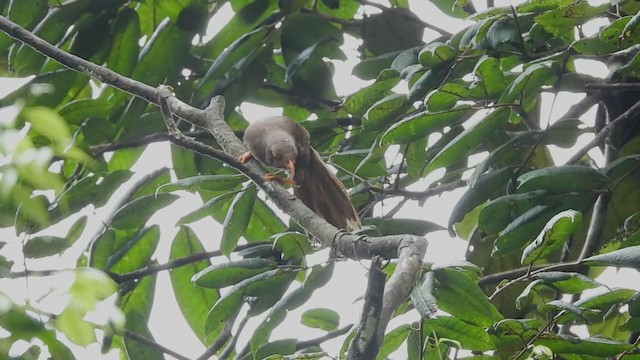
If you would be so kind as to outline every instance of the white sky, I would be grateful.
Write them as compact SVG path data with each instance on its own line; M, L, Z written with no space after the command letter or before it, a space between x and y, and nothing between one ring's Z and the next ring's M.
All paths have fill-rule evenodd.
M341 326L356 322L362 305L358 298L363 295L366 283L366 262L345 261L338 264L331 282L317 291L306 305L290 313L285 321L272 335L271 340L292 337L303 340L321 336L324 332L299 325L300 316L304 310L317 307L331 308L341 314ZM205 350L185 322L173 296L167 272L161 272L158 277L154 307L149 324L156 341L177 352L189 357L196 357ZM64 308L64 296L59 289L69 285L71 281L67 273L48 278L34 278L15 280L0 279L0 286L16 303L23 303L28 298L31 303L48 311L55 312ZM157 213L149 222L161 227L161 241L155 257L160 263L167 261L170 243L177 230L173 225L178 218L201 204L200 200L188 193L181 193L182 197L172 205ZM456 203L464 191L456 190L428 200L424 207L419 207L416 201L409 201L396 217L427 220L446 226L452 205ZM335 61L335 82L338 95L347 95L368 84L352 75L350 70L357 62L357 50L358 44L354 38L346 36L345 44L342 48L349 58L346 62ZM443 263L464 258L466 243L462 240L450 238L446 231L427 234L429 248L425 261ZM167 144L151 144L132 170L137 173L131 182L158 168L170 165L170 152ZM450 19L445 16L438 16L439 11L429 1L410 0L412 10L426 21L451 31L456 31L466 25L464 21ZM72 267L82 248L78 246L60 256L54 256L41 261L27 261L28 269L62 269ZM209 250L217 249L221 225L210 219L205 219L191 225ZM101 220L109 210L107 206L97 211L86 209L82 212L90 215L90 223L77 245L86 245L99 226ZM560 93L549 116L552 122L565 112L577 99L575 94ZM253 120L264 116L281 114L281 110L245 103L241 108L246 118ZM118 359L117 352L113 351L105 355L100 354L99 346L95 344L85 349L73 347L79 359ZM629 287L629 276L636 274L625 270L618 273L609 269L605 280L609 286ZM213 34L223 26L231 13L227 3L210 24L207 34ZM599 63L578 60L576 65L598 76L605 76L608 70ZM3 79L0 98L20 84L19 80ZM380 215L397 205L398 199L389 199L375 209L376 214ZM54 234L63 234L78 217L73 217L51 229ZM343 341L342 337L325 344L332 356L336 354ZM554 151L553 155L556 163L564 163L571 155L571 151ZM251 328L261 321L262 316L251 320L239 342L243 344L247 341ZM20 240L14 237L13 244L3 249L2 253L20 253ZM312 264L322 262L327 258L326 251L309 259ZM103 308L91 320L104 321L109 307ZM543 94L543 109L550 108L552 94ZM602 24L597 22L585 28L586 32L597 30ZM425 32L425 42L435 38L436 34L429 30ZM410 190L423 190L425 183L411 185ZM402 321L395 320L389 325L389 330L407 320L406 316ZM395 153L390 152L387 157L387 164L395 161ZM14 267L14 271L24 270L20 259ZM14 350L24 350L29 344L23 343ZM586 143L590 137L585 135L580 140L579 144ZM404 346L401 354L397 358L404 358ZM497 1L499 6L509 3ZM602 158L596 151L592 155ZM212 261L225 261L221 257ZM3 238L10 235L0 233Z

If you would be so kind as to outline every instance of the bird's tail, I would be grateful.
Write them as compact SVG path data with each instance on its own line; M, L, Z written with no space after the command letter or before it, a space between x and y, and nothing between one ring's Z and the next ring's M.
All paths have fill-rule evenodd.
M296 170L296 182L298 186L294 188L294 194L299 198L312 210L331 224L340 229L351 231L357 230L361 228L361 221L346 192L346 189L342 183L326 166L316 151L311 149L308 171L306 170L300 173Z

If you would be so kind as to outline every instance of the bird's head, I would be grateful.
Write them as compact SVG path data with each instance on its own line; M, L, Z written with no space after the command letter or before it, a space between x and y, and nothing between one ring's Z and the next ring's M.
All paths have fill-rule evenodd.
M286 137L281 139L280 139L272 144L267 152L266 156L267 164L276 167L288 170L291 178L295 177L295 164L297 156L297 149L295 144L291 138Z

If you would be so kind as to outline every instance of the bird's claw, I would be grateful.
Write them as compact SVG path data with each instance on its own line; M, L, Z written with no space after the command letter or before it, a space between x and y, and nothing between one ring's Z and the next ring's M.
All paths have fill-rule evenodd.
M282 178L272 173L268 173L266 174L265 174L264 178L269 181L275 181L281 184L286 185L294 186L296 185L294 180L290 178Z
M253 158L253 154L251 152L247 152L243 154L239 157L239 159L243 164L248 162L249 161Z

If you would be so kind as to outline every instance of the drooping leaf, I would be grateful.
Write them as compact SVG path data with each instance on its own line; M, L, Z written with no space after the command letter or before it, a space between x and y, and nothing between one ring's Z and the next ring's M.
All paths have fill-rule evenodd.
M198 272L210 265L210 261L205 259L188 265L175 268L170 271L171 282L176 300L181 311L186 321L203 344L207 344L204 334L204 320L211 306L219 299L220 295L218 291L197 286L191 282L191 278ZM200 253L205 251L200 241L196 235L189 227L183 226L175 236L171 245L170 260L174 260Z
M236 246L239 239L249 223L253 209L255 200L257 193L257 188L254 186L249 186L247 189L237 194L236 195L231 203L223 224L223 233L220 242L220 249L224 255L228 257Z

